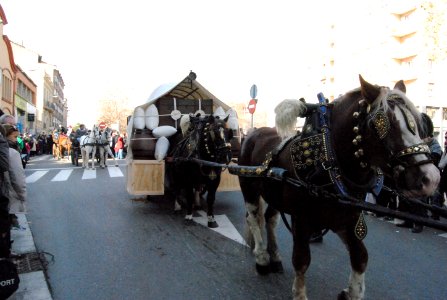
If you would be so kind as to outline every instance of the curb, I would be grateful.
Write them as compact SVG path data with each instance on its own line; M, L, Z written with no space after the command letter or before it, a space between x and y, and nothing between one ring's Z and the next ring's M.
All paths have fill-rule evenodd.
M51 300L53 299L50 292L44 272L43 270L35 271L21 272L19 267L19 274L20 282L18 290L7 299L14 300ZM12 245L12 251L25 256L30 255L36 256L38 254L35 246L33 237L25 214L16 214L20 225L21 229L11 229L11 239L14 241ZM18 261L20 266L20 258Z

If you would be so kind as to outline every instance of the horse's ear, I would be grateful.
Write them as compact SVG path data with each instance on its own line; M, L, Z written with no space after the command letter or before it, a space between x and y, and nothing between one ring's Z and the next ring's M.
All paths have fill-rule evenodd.
M400 90L401 92L406 93L406 88L405 84L403 80L399 80L398 83L397 81L394 87L394 89Z
M364 80L362 76L360 74L359 77L361 88L361 93L363 97L367 102L371 104L379 95L380 93L380 87L373 85Z

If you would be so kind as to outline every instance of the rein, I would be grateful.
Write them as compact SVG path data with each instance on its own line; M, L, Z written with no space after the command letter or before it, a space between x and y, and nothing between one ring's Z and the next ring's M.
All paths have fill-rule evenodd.
M367 202L360 202L359 199L348 195L342 195L338 193L332 193L327 190L327 185L319 186L307 183L301 179L293 178L287 175L288 171L284 169L275 167L269 168L264 165L258 166L250 166L228 165L211 162L194 158L176 158L179 160L188 161L207 166L221 168L227 168L231 174L246 177L255 177L266 178L286 183L298 188L305 188L311 195L333 201L341 205L347 206L355 208L401 219L416 222L422 225L442 230L447 231L447 224L443 222L433 220L427 217L422 217L406 212L399 211ZM424 208L436 213L442 217L447 218L447 209L430 205L414 199L408 198L396 191L388 187L383 185L383 190L391 191L394 195L398 196L400 201L422 206Z

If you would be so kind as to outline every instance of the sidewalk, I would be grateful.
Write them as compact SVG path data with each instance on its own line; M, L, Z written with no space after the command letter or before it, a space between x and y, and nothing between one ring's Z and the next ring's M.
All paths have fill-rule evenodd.
M18 290L10 297L7 299L16 300L53 300L43 271L43 266L36 249L31 231L25 214L17 214L20 225L23 229L15 229L11 230L11 239L14 241L12 245L12 253L23 255L23 258L17 259L16 262L18 266L20 281Z

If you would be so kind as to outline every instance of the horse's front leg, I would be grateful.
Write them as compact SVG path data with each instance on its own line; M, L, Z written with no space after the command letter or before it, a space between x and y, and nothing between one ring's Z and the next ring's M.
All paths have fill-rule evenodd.
M264 215L266 222L265 227L266 225L267 241L267 250L269 254L270 258L270 271L273 273L283 273L284 271L281 257L279 253L276 235L276 228L278 224L279 216L279 212L269 206L268 206L266 211Z
M292 216L293 249L292 260L295 272L295 276L292 288L293 300L307 300L307 295L305 283L305 274L310 264L311 259L311 255L310 251L309 242L312 230L306 227L303 223L297 224L297 216Z
M219 226L214 218L214 202L216 202L216 192L220 182L220 175L219 175L214 179L210 179L207 185L206 186L207 191L206 198L207 213L208 221L208 227L211 228L215 228L219 227Z
M101 168L105 168L105 160L104 155L105 151L104 146L102 146L99 148L100 158L100 166Z
M95 167L95 161L96 151L96 147L92 147L92 149L91 154L92 152L91 159L92 168L94 171Z
M351 226L343 231L337 232L337 234L346 246L350 256L351 268L351 273L349 279L348 287L342 291L339 295L338 299L360 300L364 299L365 289L365 282L364 278L368 260L368 253L363 241L358 239L355 235L354 226Z
M194 225L193 216L193 207L194 197L194 193L192 185L188 185L185 189L186 205L186 214L185 219L184 221L186 225Z

